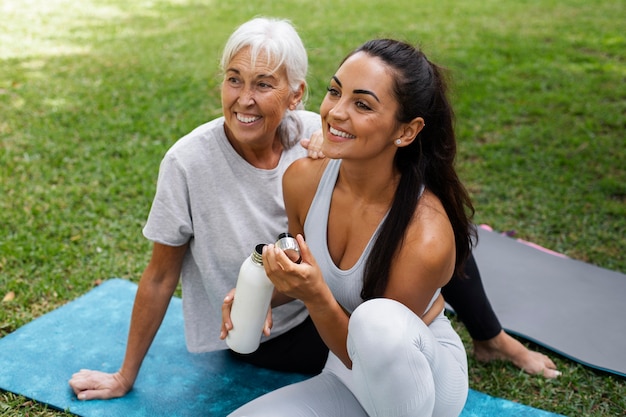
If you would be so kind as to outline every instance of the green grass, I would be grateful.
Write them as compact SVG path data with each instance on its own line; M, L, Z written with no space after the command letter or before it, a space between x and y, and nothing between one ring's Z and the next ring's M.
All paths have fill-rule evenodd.
M476 223L486 223L498 230L517 230L518 236L599 266L626 272L626 149L623 138L626 125L626 7L622 1L545 0L401 1L396 2L276 0L266 7L243 1L144 0L129 2L117 0L5 0L0 5L0 297L13 291L15 300L0 302L0 337L88 291L99 280L120 276L136 281L148 260L150 245L140 234L152 200L160 157L173 142L195 126L220 114L218 63L221 46L236 25L258 14L288 17L296 24L310 52L310 110L318 110L327 81L342 57L355 46L372 37L392 36L420 44L432 59L451 69L459 139L459 169L476 203ZM555 382L525 375L507 363L471 364L471 386L477 390L569 416L625 416L626 382L619 378L592 371L551 353L564 375ZM64 415L22 397L0 391L0 416L18 415L41 416ZM459 326L459 331L470 348L467 333Z

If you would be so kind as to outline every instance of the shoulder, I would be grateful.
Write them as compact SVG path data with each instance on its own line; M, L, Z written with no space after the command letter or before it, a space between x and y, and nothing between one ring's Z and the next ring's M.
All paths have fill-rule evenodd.
M426 246L432 249L438 249L446 251L454 250L455 246L453 228L445 209L439 198L426 188L417 206L413 222L409 229L409 233L414 240L422 246Z
M225 136L224 129L224 121L223 117L219 117L219 118L212 120L197 127L179 139L171 146L167 152L170 155L178 155L182 156L186 155L190 156L197 155L200 149L204 147L216 144L215 138Z
M416 209L414 218L407 231L405 238L405 244L402 249L410 252L409 259L413 262L445 282L441 282L442 286L453 274L456 257L456 250L454 232L450 221L440 200L429 190L425 190Z
M320 159L302 158L293 162L287 169L283 177L283 182L286 186L290 185L310 187L311 186L317 186L328 162L328 158Z
M303 158L294 162L286 171L283 177L283 190L285 205L289 215L297 215L293 219L298 221L302 225L316 192L325 167L328 163L328 158L316 160L308 158Z

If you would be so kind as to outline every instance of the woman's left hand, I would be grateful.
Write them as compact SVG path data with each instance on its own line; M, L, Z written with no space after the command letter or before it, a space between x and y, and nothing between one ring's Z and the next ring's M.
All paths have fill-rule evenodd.
M263 262L267 275L273 283L277 291L288 296L299 299L306 303L314 298L327 288L325 281L323 279L321 272L302 235L298 234L296 238L300 248L301 258L300 264L290 259L283 250L271 244L264 247L263 254Z

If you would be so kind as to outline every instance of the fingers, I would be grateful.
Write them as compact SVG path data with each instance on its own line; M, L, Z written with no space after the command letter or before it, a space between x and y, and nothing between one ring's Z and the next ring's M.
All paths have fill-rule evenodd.
M558 371L554 362L547 356L539 352L532 351L528 351L528 355L529 361L525 366L521 366L528 374L535 375L542 375L546 378L552 379L557 377L561 375L561 372Z
M307 156L312 159L324 159L325 157L325 155L321 150L319 151L309 149L307 153Z
M272 272L281 271L285 271L290 264L294 263L287 255L283 250L273 244L267 244L263 249L263 264L269 277Z
M111 374L98 371L92 371L83 369L73 375L68 383L79 400L107 399L120 397L124 395L131 389L131 385L119 372Z
M94 390L86 390L76 393L77 398L82 401L85 401L97 399L108 399L106 398L99 398L98 396L98 392Z
M271 332L271 328L273 327L272 310L271 306L269 307L267 315L264 328L263 330L263 334L267 337L269 337Z
M300 250L301 259L303 264L304 263L315 266L316 262L304 238L300 233L296 237Z
M293 284L292 275L294 268L300 266L292 261L281 249L272 244L264 246L263 253L263 263L267 277L271 280L277 291L288 296L292 296L290 293Z
M101 390L84 390L76 394L78 399L82 401L97 400L105 400L115 398L115 396L111 395L111 390L107 389Z
M316 266L315 260L302 235L298 234L296 238L299 248L300 257L296 262L284 251L275 245L271 244L266 245L263 250L263 263L268 276L276 286L277 284L276 280L280 277L276 274L280 274L283 278L292 273L301 274L303 269L299 268L305 264Z
M84 390L86 389L87 385L86 386L84 375L89 371L82 369L78 372L73 374L71 379L69 380L69 384L73 391L77 396Z
M561 372L556 370L557 369L544 368L543 373L543 375L545 378L552 379L559 377L561 374Z
M223 340L226 338L228 333L233 327L230 315L235 294L235 290L233 287L225 297L222 306L222 324L220 332L220 339Z
M321 129L312 134L310 138L303 138L300 142L302 147L307 148L307 154L309 158L314 159L321 159L325 158L325 156L321 149L323 142L323 135Z
M543 376L546 378L551 379L559 377L562 373L555 368L557 368L555 364L550 358L546 356L545 361L545 367L543 370Z

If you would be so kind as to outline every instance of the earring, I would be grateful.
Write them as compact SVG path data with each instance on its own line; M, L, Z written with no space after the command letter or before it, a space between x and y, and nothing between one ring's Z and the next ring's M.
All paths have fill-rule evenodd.
M396 139L395 142L396 145L399 146L402 144L402 140L400 139Z

